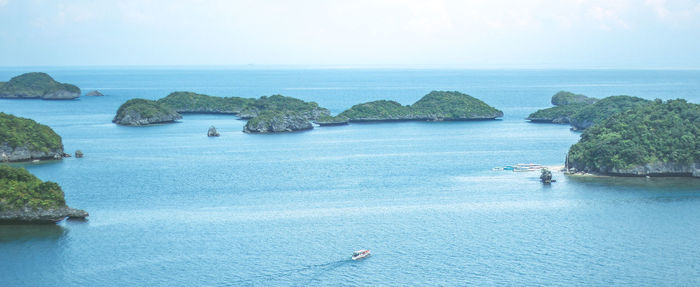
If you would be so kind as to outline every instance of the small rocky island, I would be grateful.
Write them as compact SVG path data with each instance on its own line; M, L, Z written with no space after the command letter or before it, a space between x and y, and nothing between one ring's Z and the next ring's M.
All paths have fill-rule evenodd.
M587 97L583 95L562 91L553 96L551 102L555 107L539 110L529 115L527 119L532 122L540 122L562 124L570 124L574 130L584 130L618 112L629 110L648 101L641 98L623 95L607 97L599 100L595 98Z
M272 133L289 132L307 130L313 129L313 126L307 116L293 111L283 111L271 110L262 112L248 121L244 127L244 132L249 133Z
M593 125L584 131L579 142L571 147L568 154L568 169L577 172L622 176L687 176L700 177L700 105L687 102L679 99L664 102L660 100L645 102L625 111L619 112Z
M45 73L36 72L27 73L14 77L7 82L0 82L0 98L17 99L33 99L56 100L71 100L80 97L81 91L76 85L56 82L52 77Z
M5 162L16 162L51 159L61 159L65 156L61 137L53 131L50 127L38 123L33 120L14 116L0 112L0 161Z
M97 90L94 90L90 92L85 95L85 96L92 97L98 97L105 96L102 93Z
M71 208L66 205L63 191L58 184L49 181L43 182L23 168L15 168L0 163L0 224L15 223L52 223L60 221L66 218L74 218L83 219L87 217L88 213L82 210L75 209Z
M504 116L503 112L490 106L482 101L468 95L455 91L432 91L415 103L411 105L404 106L395 101L381 100L355 105L337 116L347 118L349 122L403 121L452 121L475 120L489 120Z
M120 106L115 117L114 117L113 122L119 125L134 126L144 126L162 123L170 123L183 118L182 116L169 106L155 101L137 98L129 100Z

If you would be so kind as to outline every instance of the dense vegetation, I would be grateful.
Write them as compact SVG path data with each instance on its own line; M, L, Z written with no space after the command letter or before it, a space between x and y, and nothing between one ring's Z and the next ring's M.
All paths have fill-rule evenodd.
M0 112L0 145L6 144L13 148L26 146L31 150L46 152L63 148L61 137L57 134L49 127L38 123L30 119L18 117Z
M68 92L80 94L80 89L74 85L61 83L56 81L46 73L36 72L31 73L27 73L14 77L9 81L0 86L0 97L5 96L15 97L38 98L42 97L47 94L63 90Z
M255 133L284 132L297 131L310 129L314 128L306 116L294 111L284 110L265 110L247 122L244 128L244 132Z
M590 97L580 94L576 94L566 91L561 91L552 96L551 103L556 106L563 106L573 104L591 104L595 103L598 99Z
M59 185L51 181L43 182L24 169L11 167L7 165L0 165L0 209L16 209L25 207L36 208L48 208L65 206L64 194Z
M502 116L502 112L488 105L482 101L465 94L454 91L433 91L428 94L412 105L408 106L404 106L397 102L393 101L382 100L359 104L352 107L338 115L346 117L353 121L378 120L454 120L477 119L490 119Z
M411 111L410 106L404 106L397 102L385 100L380 100L354 105L349 109L339 114L338 116L345 117L351 120L358 120L362 119L367 120L372 120L395 119L393 120L403 119L411 115Z
M296 98L279 95L273 95L269 97L263 96L250 103L243 109L239 115L242 118L251 118L256 116L264 111L292 111L304 116L310 120L315 119L320 116L329 114L328 110L320 107L316 102L307 102Z
M255 102L255 100L251 99L235 97L217 97L194 93L192 92L174 92L163 98L158 100L159 103L165 104L173 108L178 112L183 113L225 113L236 114L240 113L243 108Z
M336 125L347 124L349 120L347 117L339 115L335 116L325 115L317 118L315 122L320 125Z
M155 101L137 98L135 99L131 99L120 106L114 119L113 122L126 125L143 125L147 124L171 121L182 118L174 109L167 105Z
M571 118L571 123L574 128L579 129L585 129L607 118L616 113L631 109L641 104L648 102L648 100L636 97L621 95L623 96L611 96L600 100L593 104L582 107L580 111L576 112Z
M594 125L583 133L580 141L571 147L569 154L569 160L576 169L590 171L606 171L612 168L625 169L633 166L651 163L671 163L688 164L700 161L700 105L688 103L684 100L670 100L666 102L656 101L643 103L625 111L616 114Z
M573 93L563 91L553 95L551 102L557 106L536 111L528 116L527 120L535 122L570 123L574 129L582 130L587 128L598 122L607 118L613 114L633 108L639 104L647 102L648 101L637 97L625 96L611 96L600 100Z
M570 104L543 109L537 111L529 115L527 119L534 122L541 122L564 123L569 123L572 116L583 109L584 107L590 104L582 103L576 103L574 104Z
M431 118L450 120L488 118L493 118L504 115L501 111L490 106L480 100L465 94L455 91L432 91L410 106L413 113Z

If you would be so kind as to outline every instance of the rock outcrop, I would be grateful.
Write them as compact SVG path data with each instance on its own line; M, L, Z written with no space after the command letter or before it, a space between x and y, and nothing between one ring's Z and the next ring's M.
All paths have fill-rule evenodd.
M38 98L48 100L68 100L80 97L80 89L74 85L64 83L60 83L56 81L46 73L34 72L14 77L7 82L0 85L0 98L12 98L25 99Z
M210 126L207 133L208 137L216 137L220 136L219 132L217 130L214 126Z
M89 216L88 212L78 209L71 208L66 206L61 207L51 208L46 209L42 208L37 208L25 207L17 209L10 209L0 208L0 223L30 223L34 224L53 223L60 221L66 218L77 219L84 219Z
M64 153L62 148L54 149L50 149L45 151L32 149L28 146L11 147L6 143L2 143L4 144L0 144L0 158L4 161L17 162L37 160L46 160L59 159L63 158Z
M85 95L86 96L105 96L102 93L97 90L94 90L90 92Z
M78 158L83 158L84 156L83 152L81 150L77 150L76 152L75 150L75 157Z
M171 123L182 118L182 116L169 106L154 101L143 99L132 99L122 104L112 122L120 125L137 126L144 126L162 123Z
M286 112L268 111L260 114L252 119L250 119L244 127L243 131L247 133L270 133L289 132L307 130L313 129L313 125L310 123L308 118L302 115L292 112Z

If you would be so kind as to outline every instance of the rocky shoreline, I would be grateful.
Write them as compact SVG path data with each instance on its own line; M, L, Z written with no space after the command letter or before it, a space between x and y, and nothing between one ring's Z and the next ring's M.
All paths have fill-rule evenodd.
M21 223L44 224L55 223L67 218L72 219L84 219L90 215L87 212L83 210L71 208L67 206L52 208L47 209L26 207L18 209L12 209L6 210L0 207L0 223Z

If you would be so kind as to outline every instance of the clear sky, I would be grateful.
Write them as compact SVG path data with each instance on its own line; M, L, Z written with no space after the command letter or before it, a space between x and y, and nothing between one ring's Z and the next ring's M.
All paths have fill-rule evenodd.
M533 0L529 1L477 0L354 0L340 1L322 0L274 1L263 0L241 1L165 0L103 1L81 0L0 0L0 66L129 65L264 65L504 68L700 68L700 0Z

